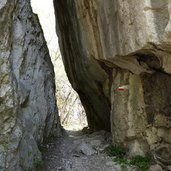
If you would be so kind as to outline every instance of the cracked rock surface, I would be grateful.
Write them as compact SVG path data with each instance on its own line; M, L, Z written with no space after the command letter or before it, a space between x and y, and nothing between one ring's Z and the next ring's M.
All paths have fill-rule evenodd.
M40 24L37 16L33 14L29 1L25 0L1 0L0 3L0 171L26 171L33 168L36 160L41 159L41 154L38 148L39 144L50 135L53 134L58 135L59 123L55 97L54 73L52 64L50 59L49 54Z

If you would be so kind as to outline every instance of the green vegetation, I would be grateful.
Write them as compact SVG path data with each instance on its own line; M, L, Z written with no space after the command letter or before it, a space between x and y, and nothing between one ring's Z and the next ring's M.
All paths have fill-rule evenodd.
M119 157L117 157L112 160L118 164L124 165L122 164L129 165L130 164L130 160L126 159L128 158L122 157L123 158Z
M122 171L126 171L127 170L127 166L136 166L139 171L147 171L149 167L151 160L151 156L149 155L145 157L141 156L138 155L131 158L130 159L126 156L127 150L126 148L120 145L112 145L108 146L105 150L105 151L109 156L113 156L116 157L112 160L115 162L121 165Z
M106 152L109 156L113 156L122 157L126 155L127 149L125 147L118 145L112 145L108 146L105 150Z
M34 165L36 169L41 168L43 164L43 160L40 158L34 158Z
M47 146L43 144L40 144L38 148L39 148L40 152L43 153L47 151Z
M28 151L28 157L31 157L32 155L32 151Z
M32 171L36 169L37 170L41 170L43 166L43 161L41 157L34 157L33 162L33 166L30 166L27 171ZM29 151L28 154L28 155L32 155Z
M135 156L131 159L130 164L136 166L140 171L144 171L148 170L151 159L151 157L146 156L148 157L138 156L140 155L136 156Z

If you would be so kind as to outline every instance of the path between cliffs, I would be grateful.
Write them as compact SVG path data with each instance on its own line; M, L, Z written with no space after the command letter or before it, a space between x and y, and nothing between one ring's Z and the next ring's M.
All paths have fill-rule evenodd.
M113 162L111 158L104 153L104 148L108 146L110 144L111 140L110 134L105 132L105 131L96 132L91 134L84 134L80 131L76 132L70 131L65 131L64 135L61 137L48 144L48 150L43 154L44 162L43 166L38 170L41 171L119 171L123 169L118 165Z

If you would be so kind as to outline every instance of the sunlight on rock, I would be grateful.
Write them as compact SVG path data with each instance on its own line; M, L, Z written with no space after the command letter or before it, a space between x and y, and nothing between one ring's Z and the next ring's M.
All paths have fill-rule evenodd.
M78 130L82 129L87 126L87 122L86 115L78 96L76 92L72 89L71 84L70 84L66 75L61 56L58 44L58 39L56 35L55 26L55 18L53 5L53 1L52 0L44 1L43 4L41 0L31 0L31 3L33 10L34 13L38 14L39 19L42 27L47 44L51 57L52 62L54 66L54 68L56 79L56 87L57 103L60 117L62 126L66 129L69 130Z

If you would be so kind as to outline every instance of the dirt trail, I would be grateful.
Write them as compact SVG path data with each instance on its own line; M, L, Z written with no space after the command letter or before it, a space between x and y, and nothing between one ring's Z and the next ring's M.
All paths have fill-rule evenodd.
M66 131L62 137L61 138L57 138L53 143L49 143L47 152L44 153L44 163L43 167L38 171L46 171L119 171L123 169L118 165L113 162L112 159L103 152L104 148L109 145L111 141L110 134L103 131L98 132L91 134L82 134L82 131L78 132Z

